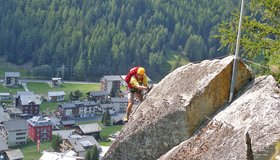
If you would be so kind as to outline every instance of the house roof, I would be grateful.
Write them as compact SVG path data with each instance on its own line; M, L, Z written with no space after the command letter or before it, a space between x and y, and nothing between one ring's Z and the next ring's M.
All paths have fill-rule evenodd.
M5 110L1 107L0 108L0 122L4 122L10 120L10 117L8 113L3 111Z
M8 146L5 141L3 137L1 135L0 137L0 152L4 151L8 149Z
M5 72L5 77L20 77L20 73L18 72Z
M75 103L71 102L67 103L64 103L60 105L63 109L76 108L76 107Z
M94 105L99 105L94 101L85 101L84 100L83 105L87 106Z
M128 103L128 99L126 98L118 98L114 97L114 99L112 96L111 101L113 103Z
M115 108L115 105L111 103L106 103L108 104L100 104L100 107L104 109L108 108L109 109L113 108L114 106Z
M92 97L101 96L105 96L109 95L109 92L107 91L102 90L104 91L97 91L89 92L91 98Z
M62 125L72 125L76 123L75 120L69 120L65 121L61 121Z
M8 120L10 121L5 121L3 124L6 130L7 131L11 131L22 130L26 130L28 129L27 125L27 121L25 120Z
M48 92L48 96L65 96L65 92L63 91L54 91L52 92Z
M51 79L53 80L60 80L62 79L58 77L54 77L54 78Z
M22 105L29 105L30 102L34 102L35 104L40 105L41 104L41 100L39 95L34 95L36 94L32 95L33 94L29 95L20 95L20 98Z
M69 142L73 147L76 152L77 152L85 151L86 149L84 148L87 148L91 146L96 145L98 150L101 150L101 146L99 144L95 139L93 136L80 136L73 138L69 138L68 140Z
M44 152L40 159L38 160L79 160L84 159L83 157L79 157L71 155L70 155L67 153L50 152L49 152Z
M79 127L84 134L88 134L92 133L101 132L102 130L100 126L96 123L91 123L89 124L83 124L79 125Z
M76 130L72 129L70 130L65 130L53 131L52 134L57 135L58 135L63 139L69 139L72 134L73 136L73 132Z
M25 95L33 95L35 93L31 91L26 92L28 91L17 91L16 94L16 96Z
M120 75L107 75L103 77L105 80L110 81L123 81L123 80Z
M10 96L10 93L1 92L0 95L1 96Z
M93 101L78 101L76 102L72 102L64 103L60 105L58 106L60 106L64 109L77 108L82 107L93 106L97 105L97 103Z
M52 124L50 118L47 117L35 116L32 118L27 120L28 123L33 126L52 126Z
M12 160L23 159L24 157L24 156L20 149L11 149L6 151L5 151L8 158L8 159Z

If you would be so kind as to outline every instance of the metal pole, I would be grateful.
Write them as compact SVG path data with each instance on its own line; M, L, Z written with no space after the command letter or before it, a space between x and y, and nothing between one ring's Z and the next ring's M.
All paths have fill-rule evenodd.
M241 33L242 22L244 7L245 4L244 3L245 0L242 0L241 7L239 23L238 30L236 46L234 62L233 67L232 77L231 81L230 92L229 102L231 102L233 98L235 82L236 81L237 69L237 65L239 57L238 57L240 45L240 41Z

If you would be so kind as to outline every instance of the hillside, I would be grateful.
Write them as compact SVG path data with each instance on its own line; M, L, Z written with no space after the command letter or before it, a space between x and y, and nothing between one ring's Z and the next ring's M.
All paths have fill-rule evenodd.
M217 24L224 20L229 20L231 11L238 7L239 0L228 0L222 1L214 0L210 1L206 0L188 0L184 1L172 0L114 0L110 1L94 0L70 0L66 1L56 0L41 1L35 0L22 1L14 0L8 1L1 1L0 12L0 55L8 55L8 61L18 64L22 64L31 60L33 65L43 70L42 65L52 68L48 71L56 75L60 68L64 63L65 78L81 80L98 78L105 74L125 74L132 66L139 65L149 68L148 72L152 79L160 79L171 71L170 70L179 67L180 63L171 65L167 62L172 54L194 61L220 56L226 54L225 50L217 50L220 46L219 41L213 37L217 32Z

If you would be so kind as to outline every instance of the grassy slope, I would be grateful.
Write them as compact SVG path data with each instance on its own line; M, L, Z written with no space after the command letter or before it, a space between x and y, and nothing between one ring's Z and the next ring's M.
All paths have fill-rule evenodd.
M14 94L18 91L24 91L24 88L22 86L18 88L7 87L1 84L0 85L0 92L6 92L12 94Z

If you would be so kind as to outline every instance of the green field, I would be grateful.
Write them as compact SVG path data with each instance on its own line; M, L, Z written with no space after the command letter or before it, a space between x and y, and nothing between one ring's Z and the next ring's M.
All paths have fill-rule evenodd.
M40 151L50 151L52 150L51 146L51 142L41 142L40 146L40 150L39 152L37 149L37 144L35 142L29 141L27 144L23 145L22 145L19 147L21 150L24 156L24 160L38 160L42 155L42 153Z
M9 87L3 86L5 85L0 84L0 92L6 92L12 94L16 94L17 91L24 91L24 88L21 86L17 88Z

